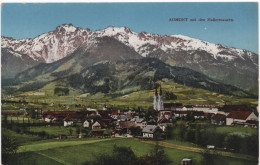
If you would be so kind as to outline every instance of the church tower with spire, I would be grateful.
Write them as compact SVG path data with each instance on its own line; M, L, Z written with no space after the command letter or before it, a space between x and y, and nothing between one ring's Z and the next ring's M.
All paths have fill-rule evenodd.
M154 103L153 101L154 109L154 110L159 111L164 109L163 104L162 93L161 84L160 86L160 90L158 95L157 88L156 89L154 97Z
M158 100L158 96L157 87L154 95L154 99L153 103L154 109L155 110L157 111L157 107L158 105L157 104Z

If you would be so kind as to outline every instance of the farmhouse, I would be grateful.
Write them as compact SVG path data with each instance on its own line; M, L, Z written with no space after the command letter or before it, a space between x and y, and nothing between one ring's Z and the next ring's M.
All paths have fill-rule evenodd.
M73 120L69 115L65 118L64 119L64 125L65 127L73 125Z
M161 119L157 122L159 127L161 128L159 129L163 129L161 130L165 131L166 127L171 126L173 126L173 122L172 124L171 119L163 118Z
M89 128L90 124L90 121L86 120L83 122L83 127L85 128Z
M258 121L258 117L253 113L255 112L249 111L233 111L228 114L230 115L227 115L226 120L226 125L247 125L247 121Z
M253 110L251 109L252 108L246 105L225 105L221 107L220 107L218 112L219 114L223 114L227 116L228 114L234 111L244 111L253 112Z
M130 129L131 128L137 127L136 126L134 121L119 121L119 129L123 130L121 131L128 133L126 134L131 134Z
M171 119L173 115L172 111L168 110L161 110L158 115L159 115L159 119L166 118L167 119Z
M99 121L101 120L97 121L92 125L92 129L102 129L107 127L107 125L101 121Z
M147 125L142 131L143 137L149 138L153 138L157 135L161 133L162 130L157 126L155 125Z
M141 117L137 116L130 121L134 121L136 126L140 127L142 130L147 124L147 123L144 118L139 118Z
M177 107L182 106L182 103L166 103L162 104L164 105L164 110L168 110L175 111Z
M46 121L46 120L49 121L51 116L55 118L52 119L52 121L59 122L63 121L63 119L69 115L73 120L75 122L79 122L84 121L87 117L88 116L92 115L96 115L96 112L92 111L43 111L42 118L42 119Z
M55 117L51 115L47 115L44 120L46 122L52 122Z
M187 116L188 112L189 111L175 111L174 113L175 117L183 117Z
M225 125L226 123L226 116L221 114L218 114L214 115L211 119L211 124L220 125Z

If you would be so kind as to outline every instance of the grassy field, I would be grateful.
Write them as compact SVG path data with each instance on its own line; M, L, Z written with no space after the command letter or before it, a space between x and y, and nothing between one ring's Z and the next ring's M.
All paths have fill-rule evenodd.
M75 127L71 127L57 126L53 126L47 127L43 126L39 127L38 126L36 127L30 127L29 130L35 132L40 132L45 131L47 134L55 136L64 135L70 135L70 131L68 130L72 129L72 136L76 136L77 135L76 130L76 128Z
M135 140L131 138L114 138L112 139L101 139L75 140L66 141L48 142L42 143L36 142L29 145L21 146L19 150L20 154L25 154L25 156L20 158L22 159L21 162L27 162L29 161L28 153L33 153L32 157L36 156L38 161L42 159L46 161L53 161L53 164L59 164L59 163L68 165L73 164L81 164L87 161L91 161L98 155L102 153L105 154L110 154L114 145L130 147L134 151L137 156L142 156L150 153L154 146L154 145L145 143ZM179 164L183 158L191 158L194 164L200 164L201 158L202 160L202 155L199 153L192 152L169 148L164 148L166 153L173 162L173 164ZM248 161L240 159L236 159L228 157L221 156L219 162L230 165L250 165L257 164L256 160ZM37 162L32 164L38 164Z
M53 159L39 153L35 152L26 152L22 153L18 153L17 162L20 162L17 164L24 165L64 165L64 163L61 163Z
M3 128L2 128L1 132L3 136L4 135L9 136L15 138L15 141L19 144L21 145L22 144L30 143L36 141L42 140L43 139L37 136L34 136L21 134L17 134L16 132Z
M216 132L219 133L229 134L236 133L244 133L250 135L258 134L258 129L254 128L237 127L235 126L224 126L222 127L216 127Z

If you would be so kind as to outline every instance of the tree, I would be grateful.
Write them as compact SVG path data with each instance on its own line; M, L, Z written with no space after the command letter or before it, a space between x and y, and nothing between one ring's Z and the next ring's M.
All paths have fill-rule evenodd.
M71 127L69 129L69 135L72 136L73 131Z
M69 95L69 88L62 88L56 87L54 90L54 94L59 96L68 95Z
M186 133L185 131L184 139L190 142L194 142L195 136L194 138L195 134L194 136L194 131L190 128L188 129L187 129Z
M143 130L139 127L131 127L133 128L129 128L131 132L132 135L135 136L140 136L142 131Z
M44 131L42 131L38 133L39 136L43 138L47 136L47 133Z
M110 89L110 79L109 78L105 78L104 80L105 82L103 88L103 92L105 93L109 93Z
M7 127L8 123L7 114L5 114L3 120L3 126L6 127Z
M76 133L79 134L80 134L81 130L80 127L77 127L76 129Z
M180 140L183 141L184 139L185 134L186 130L186 128L184 124L180 124L179 128L179 132Z
M157 113L153 108L154 107L148 107L150 108L146 111L145 116L145 118L147 122L150 120L150 117L154 117L158 114Z
M16 143L15 139L5 135L2 135L2 163L5 164L16 164L16 152L18 148L18 144Z
M174 93L169 91L165 91L165 99L168 100L176 100L177 98L177 97Z
M158 140L157 142L156 140L156 144L155 146L151 152L150 155L143 156L139 158L138 157L137 165L170 165L170 164L172 165L172 162L165 153L163 147L159 146Z
M169 126L167 126L165 130L166 140L168 139L172 139L173 137L173 132L172 134L173 130L173 127Z
M188 113L186 117L187 120L190 121L195 121L194 114L192 113Z
M89 165L87 164L96 165L135 165L137 160L137 158L133 151L132 151L130 147L119 147L115 145L114 144L112 155L104 154L99 155L95 156L95 160L92 162L85 162L84 165Z
M203 144L202 143L201 140L201 136L200 125L196 125L195 136L195 143L199 145Z
M218 158L219 156L216 151L212 151L206 148L201 152L201 153L203 157L201 164L204 165L215 164L213 163L220 160Z
M226 148L231 149L235 149L233 150L239 151L240 147L241 139L239 136L235 135L230 135L225 137L225 142L224 142L226 146Z
M157 142L155 146L153 149L150 154L150 155L143 156L139 158L136 156L130 147L119 147L115 145L114 146L113 151L111 155L106 154L96 155L94 161L90 162L85 162L84 165L90 165L88 164L95 165L168 165L172 164L172 163L167 156L164 151L162 147L160 147Z

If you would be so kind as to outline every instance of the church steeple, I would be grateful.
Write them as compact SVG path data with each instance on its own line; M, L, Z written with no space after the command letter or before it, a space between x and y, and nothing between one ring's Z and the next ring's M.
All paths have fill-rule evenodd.
M158 94L157 89L156 87L155 96L159 95Z
M164 109L163 106L162 91L161 86L160 84L159 95L158 92L157 87L155 91L153 106L154 104L154 110L159 111Z

